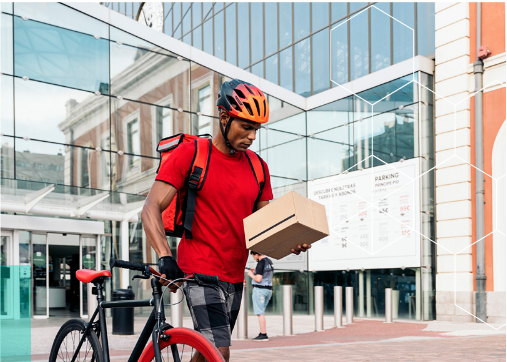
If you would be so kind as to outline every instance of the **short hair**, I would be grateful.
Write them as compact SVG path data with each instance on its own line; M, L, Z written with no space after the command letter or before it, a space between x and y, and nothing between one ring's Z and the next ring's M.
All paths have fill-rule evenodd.
M252 250L250 252L251 255L264 255L260 253Z

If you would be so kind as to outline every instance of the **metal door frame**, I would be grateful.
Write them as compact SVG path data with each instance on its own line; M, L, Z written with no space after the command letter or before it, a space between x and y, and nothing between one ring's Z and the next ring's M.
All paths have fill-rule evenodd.
M83 258L83 238L95 238L96 257L95 262L95 270L100 270L101 253L100 246L100 235L94 234L79 234L79 269L83 268L82 264ZM79 282L80 286L80 318L88 319L89 318L87 309L85 312L83 309L84 300L83 299L85 292L83 292L84 287L84 283Z
M1 236L9 237L9 240L7 244L7 255L4 255L6 259L5 265L11 266L11 274L8 282L9 286L6 290L11 290L11 293L7 293L7 296L10 296L10 307L8 308L7 315L0 315L0 319L13 319L14 315L14 275L15 275L13 267L14 263L14 247L13 249L14 243L13 238L14 236L12 231L1 230Z
M46 315L35 315L34 310L35 303L33 302L36 297L36 294L32 292L32 317L35 319L49 319L49 267L48 269L49 263L49 253L48 232L41 232L26 230L30 232L30 254L32 266L31 269L32 291L34 286L33 271L33 235L44 235L46 242Z

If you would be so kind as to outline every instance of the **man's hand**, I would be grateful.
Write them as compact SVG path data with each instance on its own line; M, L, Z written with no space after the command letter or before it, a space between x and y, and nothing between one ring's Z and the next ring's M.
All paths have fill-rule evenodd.
M184 274L177 264L175 260L170 256L165 256L160 258L158 262L159 272L161 273L161 277L167 279L171 281L177 279L183 278ZM174 284L171 284L169 288L171 292L175 293L179 287L183 283L178 282ZM169 282L161 279L160 281L163 286L168 285Z
M298 255L302 252L306 252L307 250L311 248L311 245L307 244L302 244L304 245L298 245L297 248L293 249L295 248L291 249L291 251L292 253Z

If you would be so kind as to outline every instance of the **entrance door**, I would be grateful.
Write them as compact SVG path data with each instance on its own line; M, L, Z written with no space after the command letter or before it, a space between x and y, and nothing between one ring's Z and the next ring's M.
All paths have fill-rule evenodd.
M99 239L96 235L81 235L80 242L80 269L86 269L97 270L97 265L100 261L99 249L98 245ZM81 287L80 310L81 318L88 318L88 304L87 287L87 283L80 283Z
M33 295L33 314L34 318L49 318L49 305L48 301L49 297L49 280L48 276L49 264L49 260L47 238L46 234L41 234L31 233L32 247L32 263Z
M0 319L13 318L13 283L14 277L13 256L12 232L1 231L0 252Z

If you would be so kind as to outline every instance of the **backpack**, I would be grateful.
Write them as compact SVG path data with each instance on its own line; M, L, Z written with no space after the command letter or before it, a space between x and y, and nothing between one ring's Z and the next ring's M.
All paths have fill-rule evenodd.
M176 135L161 139L156 149L160 154L160 161L157 174L161 167L169 158L175 149L183 143L192 142L195 144L195 153L187 175L186 188L177 191L175 196L167 208L163 211L162 216L166 236L182 237L184 233L186 239L192 239L192 227L195 210L195 203L198 192L204 185L209 166L212 147L211 135L202 135L197 136L181 133ZM259 189L258 195L252 212L255 212L257 204L261 196L265 182L265 170L261 158L254 151L248 150L244 153L250 164ZM203 136L210 137L205 139Z

